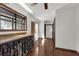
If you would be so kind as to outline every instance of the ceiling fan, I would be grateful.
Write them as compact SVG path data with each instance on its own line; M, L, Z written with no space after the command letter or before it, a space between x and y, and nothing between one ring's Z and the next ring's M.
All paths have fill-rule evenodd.
M44 9L47 10L48 8L48 3L44 3ZM39 3L32 3L31 6L37 5Z

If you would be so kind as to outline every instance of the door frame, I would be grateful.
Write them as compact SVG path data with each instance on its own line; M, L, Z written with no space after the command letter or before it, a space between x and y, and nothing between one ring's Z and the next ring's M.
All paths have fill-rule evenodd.
M31 21L31 34L35 34L33 33L32 32L32 23L37 23L38 25L38 33L39 31L39 24L40 23L36 22Z
M31 34L34 34L35 30L35 27L34 22L31 22Z
M55 40L57 39L55 39L56 27L56 16L54 19L53 25L54 33L52 31L52 34L54 34L54 39L53 37L52 40L53 38L54 48L53 53L54 51L53 55L55 56L55 53L56 49L55 51L56 46L55 45Z
M34 39L35 37L35 31L36 33L35 28L35 23L37 23L38 25L38 34L39 32L39 23L37 22L35 22L31 21L31 34L33 34L34 35ZM32 32L32 23L34 23L34 29L33 30L34 32ZM38 40L39 38L39 33L38 35ZM37 41L35 39L33 40Z
M44 24L44 34L46 39L51 39L51 38L48 38L46 37L46 26L51 26L52 25L52 28L53 28L53 24ZM53 35L53 34L51 33ZM53 36L52 37L53 38ZM52 32L53 32L53 31Z

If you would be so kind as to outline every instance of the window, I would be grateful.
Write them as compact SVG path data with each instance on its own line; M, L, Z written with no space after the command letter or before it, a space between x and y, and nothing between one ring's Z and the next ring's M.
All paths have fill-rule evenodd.
M4 17L5 16L0 15L0 21L1 25L0 23L0 29L7 29L11 30L12 28L12 19Z
M12 22L1 20L1 29L12 29Z
M20 13L18 13L16 12L16 13L14 13L4 8L3 8L0 7L0 30L26 30L26 17L24 15L21 14L20 16ZM0 5L1 6L1 5Z

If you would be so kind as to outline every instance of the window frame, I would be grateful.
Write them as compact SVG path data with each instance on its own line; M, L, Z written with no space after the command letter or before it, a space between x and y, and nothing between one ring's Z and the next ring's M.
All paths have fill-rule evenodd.
M6 20L4 21L8 21L12 22L12 29L1 29L1 26L0 27L0 31L26 31L27 29L27 17L21 14L20 16L20 13L16 12L18 11L14 12L13 12L4 8L2 9L6 9L4 10L8 11L14 14L13 18L10 17L5 15L0 14L0 16L6 17L7 18L11 18L11 21L9 20L4 19ZM17 20L17 16L19 16L21 19L20 23L21 22L21 29L17 29L17 22L18 24ZM1 5L5 7L7 6L3 4L0 4L0 8L2 8ZM24 28L22 30L22 25L24 24ZM24 22L23 24L22 22L23 20ZM10 9L9 6L8 9ZM15 11L12 9L11 9L11 10ZM15 27L14 25L15 23ZM1 20L0 19L0 21L1 21ZM0 24L1 25L1 22Z

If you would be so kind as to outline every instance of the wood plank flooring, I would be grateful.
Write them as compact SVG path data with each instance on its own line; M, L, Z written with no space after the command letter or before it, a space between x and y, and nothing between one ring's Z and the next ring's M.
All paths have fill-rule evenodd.
M54 49L54 43L53 39L40 39L36 41L33 48L27 55L28 56L78 56L79 54L78 54L75 52L68 51L60 49Z
M33 48L27 55L30 56L53 56L53 45L52 47L53 43L52 41L54 40L51 39L47 40L49 39L40 39L36 41Z
M56 48L55 51L55 56L78 56L78 53L76 51L68 50L60 48Z

